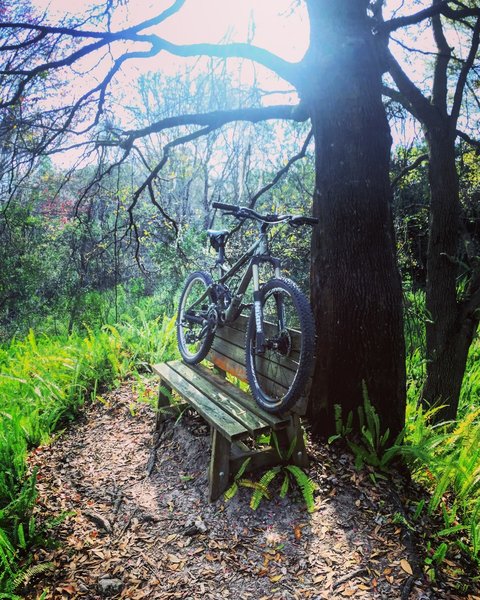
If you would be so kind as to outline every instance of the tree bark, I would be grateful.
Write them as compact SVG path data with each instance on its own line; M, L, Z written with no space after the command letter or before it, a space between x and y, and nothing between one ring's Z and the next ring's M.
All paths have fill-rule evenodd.
M478 325L478 318L464 311L462 303L457 302L457 280L459 269L460 218L461 212L458 178L455 161L455 132L451 130L449 121L445 120L443 124L429 129L426 135L429 147L429 174L431 197L428 253L427 262L426 305L427 312L426 335L427 378L422 394L422 400L426 406L441 406L435 417L436 421L455 419L457 412L461 388L469 349Z
M391 137L382 100L381 76L383 70L367 18L367 0L316 0L308 3L312 34L312 42L305 61L309 76L300 92L310 111L315 139L316 181L312 213L321 220L313 235L311 280L312 300L318 335L317 358L309 412L314 432L329 435L334 429L334 404L341 404L344 417L362 404L362 381L366 385L369 397L380 417L382 426L395 434L403 428L405 411L405 355L403 329L401 281L397 266L391 205L392 195L389 177Z

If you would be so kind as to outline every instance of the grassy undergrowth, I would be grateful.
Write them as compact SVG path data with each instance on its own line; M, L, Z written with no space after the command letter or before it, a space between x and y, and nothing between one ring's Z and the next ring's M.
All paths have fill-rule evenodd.
M477 336L470 349L462 387L457 418L455 422L436 424L433 418L435 410L425 411L418 403L425 376L425 354L424 323L426 318L423 293L409 294L408 300L409 312L407 316L407 372L408 378L405 444L411 448L410 465L414 479L422 484L430 493L430 500L416 510L417 516L424 512L430 515L438 514L440 528L435 534L437 548L432 548L433 553L440 548L440 556L445 556L456 548L463 550L480 564L480 340Z
M136 316L119 325L89 331L87 335L74 334L62 337L38 336L32 331L23 339L15 339L0 349L0 597L15 598L15 591L29 574L29 549L46 539L45 527L35 523L32 511L36 498L35 482L36 474L28 474L26 461L28 449L48 442L54 432L62 428L73 419L84 403L95 399L97 391L112 387L138 370L143 370L148 363L171 359L175 353L174 319L165 318L149 319L139 310Z

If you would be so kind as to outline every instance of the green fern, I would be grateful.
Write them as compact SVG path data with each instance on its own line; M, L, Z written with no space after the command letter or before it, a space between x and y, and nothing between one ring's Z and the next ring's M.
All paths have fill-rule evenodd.
M281 499L285 498L288 492L290 479L289 481L289 478L288 473L285 473L284 479L281 487L279 495Z
M288 472L292 474L295 479L297 484L301 490L308 512L313 513L315 508L314 503L314 492L317 487L315 483L310 479L302 469L295 465L287 465L285 468Z
M235 496L239 489L239 486L249 487L247 484L247 480L242 479L242 475L243 476L251 460L251 457L244 460L234 478L232 485L226 490L224 494L224 498L226 501L230 500Z
M15 575L12 585L12 591L17 590L20 586L25 584L32 578L36 576L52 570L54 569L54 564L50 562L46 562L31 566L23 569Z
M270 469L263 475L258 483L259 487L255 489L252 495L250 502L250 507L255 511L258 507L263 497L270 498L268 491L268 487L273 480L281 470L281 467L277 466Z

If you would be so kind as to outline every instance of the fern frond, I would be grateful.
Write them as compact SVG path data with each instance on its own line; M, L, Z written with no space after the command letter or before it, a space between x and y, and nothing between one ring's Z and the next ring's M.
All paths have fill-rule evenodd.
M246 470L248 466L251 461L251 457L249 457L245 460L244 460L237 473L235 476L235 480L239 479L242 477Z
M250 506L253 510L257 509L261 501L264 496L268 498L268 487L271 482L279 472L282 469L279 467L274 467L266 472L261 478L259 482L259 488L254 491L251 498L250 502Z
M314 504L314 492L317 486L307 475L301 468L295 465L287 465L285 468L292 474L296 481L301 491L306 504L307 510L309 513L314 512L315 507Z
M235 496L238 491L239 487L236 481L234 481L232 485L224 492L224 497L225 501L229 501L230 500Z
M280 498L285 498L288 492L289 486L289 479L288 472L286 472L285 475L281 488L280 492L279 494Z
M41 574L47 571L54 569L54 564L50 562L41 563L22 570L14 577L12 589L15 590L21 585L25 583L33 577Z

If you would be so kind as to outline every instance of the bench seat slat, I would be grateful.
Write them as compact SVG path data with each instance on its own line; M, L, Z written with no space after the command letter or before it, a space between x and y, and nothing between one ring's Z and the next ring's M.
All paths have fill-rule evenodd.
M228 395L222 388L218 387L204 377L204 370L200 372L180 361L176 361L167 364L173 369L192 384L197 389L218 405L220 409L228 413L245 427L249 431L250 435L255 436L268 430L270 427L269 423L257 415L251 412L247 408L237 401L236 395ZM237 388L238 392L242 391Z
M245 392L225 379L221 379L218 375L216 375L209 369L203 365L194 365L193 369L202 375L202 377L212 383L215 387L220 387L222 391L234 398L237 402L243 405L250 412L257 415L271 427L275 428L288 424L291 420L289 416L276 415L265 411L259 407L251 395Z
M248 429L227 413L220 408L216 403L212 401L166 363L154 365L153 369L160 377L164 381L189 402L203 418L221 433L224 437L230 441L244 437L249 434Z

